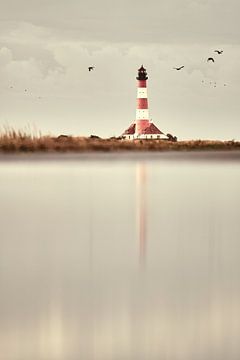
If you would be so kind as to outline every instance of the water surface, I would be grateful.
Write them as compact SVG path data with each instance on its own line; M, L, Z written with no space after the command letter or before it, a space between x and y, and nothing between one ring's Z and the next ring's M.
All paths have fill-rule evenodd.
M181 360L205 359L210 360L240 359L240 223L239 219L240 199L239 195L240 169L238 156L221 160L219 156L151 155L126 155L83 156L17 157L1 158L0 166L0 360L109 360Z

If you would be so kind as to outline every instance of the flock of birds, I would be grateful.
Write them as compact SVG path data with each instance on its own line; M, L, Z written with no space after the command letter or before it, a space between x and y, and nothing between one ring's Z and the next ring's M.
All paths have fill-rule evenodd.
M174 67L173 69L178 71L182 70L185 66L183 65L179 67ZM214 63L215 61L216 60L212 57L208 57L207 60L207 62L211 62ZM215 50L213 51L219 55L221 55L223 52L223 50ZM210 81L209 83L211 86L213 83L215 88L217 85L217 83L215 82ZM203 81L202 79L202 83L205 83L204 79ZM227 86L227 84L222 85L225 86Z
M183 65L179 67L175 67L172 69L178 70L176 71L182 70L185 66ZM212 62L214 63L215 61L216 60L212 57L208 57L207 62L211 61ZM223 53L223 50L214 50L214 52L215 52L219 55Z
M89 72L95 69L95 66L89 66L88 69ZM26 93L29 91L26 89L24 89L24 92ZM42 97L40 96L36 97L39 99L42 99ZM10 89L14 89L14 87L12 86L10 86Z
M185 66L186 65L183 65L179 67L174 67L173 69L178 71L182 70ZM211 62L214 63L215 61L216 60L212 57L208 57L207 62ZM221 55L223 52L223 50L215 50L213 51L219 55ZM88 69L89 72L93 71L95 68L95 66L91 65L93 66L89 66ZM209 81L211 82L209 82L210 85L213 84L215 88L217 86L216 82ZM38 99L42 99L42 97L40 96L38 96ZM11 86L10 85L10 89L12 89L15 87ZM29 90L25 89L24 91L25 93ZM206 81L202 80L202 84L203 83ZM223 85L226 86L226 84Z
M24 93L27 93L28 91L28 89L24 89ZM36 98L41 99L42 99L42 96L39 96ZM14 89L14 86L10 86L10 89Z
M174 67L173 69L178 71L182 70L185 66L183 65L179 67ZM212 57L208 57L207 62L211 62L214 63L215 61L216 60ZM221 55L223 52L223 50L215 50L213 51L219 55ZM89 72L94 70L95 68L95 66L89 66L88 69ZM214 88L215 86L216 88L217 84L218 83L210 81L209 84L214 84ZM206 81L202 80L202 84L203 83ZM226 86L226 84L223 85Z

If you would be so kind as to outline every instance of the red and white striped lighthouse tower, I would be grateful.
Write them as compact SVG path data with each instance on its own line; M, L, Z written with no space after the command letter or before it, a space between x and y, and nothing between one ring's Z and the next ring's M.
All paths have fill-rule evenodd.
M139 135L143 134L145 129L149 126L149 112L148 107L147 86L147 79L148 79L146 70L142 65L141 67L138 71L138 76L136 77L137 81L137 99L136 120L136 125L135 132L138 136Z
M143 65L138 69L137 82L137 101L136 118L134 122L130 126L123 134L123 138L128 139L165 139L167 138L165 134L155 126L153 122L149 118L148 102L147 89L147 82L148 78L146 70Z

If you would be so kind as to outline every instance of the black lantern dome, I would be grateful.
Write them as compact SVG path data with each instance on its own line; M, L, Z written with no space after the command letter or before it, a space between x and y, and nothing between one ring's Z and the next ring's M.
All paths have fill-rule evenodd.
M148 79L146 70L143 66L143 64L138 70L138 75L136 79L139 80L146 80Z

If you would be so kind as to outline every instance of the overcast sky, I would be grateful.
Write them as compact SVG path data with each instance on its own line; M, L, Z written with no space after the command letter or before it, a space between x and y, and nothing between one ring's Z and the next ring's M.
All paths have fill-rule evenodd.
M149 75L148 85L150 116L163 132L177 135L179 139L201 138L222 139L239 139L240 129L239 72L240 54L240 30L239 23L240 3L236 0L145 0L93 0L89 2L78 0L0 0L0 125L8 124L18 128L28 127L40 129L42 133L84 135L97 134L101 136L119 135L135 120L136 72L141 63L146 67ZM223 55L214 54L214 49L224 49ZM173 70L174 66L186 65L182 71ZM209 56L216 58L214 64L206 61ZM87 72L90 65L96 65L94 72Z

